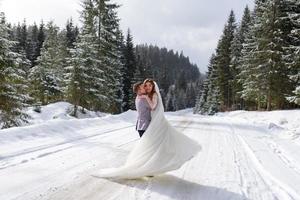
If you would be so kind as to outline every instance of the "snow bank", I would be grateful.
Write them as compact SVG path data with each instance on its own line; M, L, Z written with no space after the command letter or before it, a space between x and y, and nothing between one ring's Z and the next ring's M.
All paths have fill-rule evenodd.
M71 104L64 102L60 102L41 107L41 113L34 112L32 107L26 112L32 116L30 123L20 127L16 127L0 130L0 152L4 153L7 155L17 150L21 151L24 149L34 146L47 146L54 143L62 143L70 141L75 141L81 138L90 137L93 135L104 133L120 128L133 126L136 118L136 112L131 110L118 115L112 115L98 112L98 113L86 110L86 114L81 114L79 119L69 115L69 111Z
M30 124L34 124L41 123L51 120L60 119L72 119L76 118L70 115L72 111L73 107L73 105L67 102L56 102L58 103L54 103L44 106L41 107L41 112L39 113L35 111L33 107L29 107L26 112L28 114L33 118L29 120ZM78 114L78 119L90 118L101 117L107 115L104 113L100 112L96 112L90 111L85 109L85 113L80 112L81 108L82 107L79 107Z
M266 111L243 111L239 110L239 111L226 112L222 113L218 113L218 116L224 116L232 118L245 120L256 125L259 125L265 127L272 134L276 134L281 137L293 139L300 137L300 110L288 110Z

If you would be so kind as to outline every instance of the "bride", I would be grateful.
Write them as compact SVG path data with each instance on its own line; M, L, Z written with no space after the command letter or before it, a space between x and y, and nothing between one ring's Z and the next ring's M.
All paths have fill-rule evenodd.
M164 115L164 109L161 97L157 83L150 79L146 79L144 83L147 94L148 94L146 98L152 110L151 113L151 122L141 138L135 145L129 154L125 163L123 166L117 168L101 169L95 176L106 178L127 179L134 179L146 176L152 176L160 174L180 168L184 163L193 157L201 150L201 146L196 142L183 134L170 125Z

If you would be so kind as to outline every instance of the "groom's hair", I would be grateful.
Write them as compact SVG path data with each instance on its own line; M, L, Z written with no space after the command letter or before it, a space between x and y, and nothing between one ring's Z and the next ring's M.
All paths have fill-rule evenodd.
M137 93L140 87L143 83L142 82L138 82L133 85L133 89L134 93Z

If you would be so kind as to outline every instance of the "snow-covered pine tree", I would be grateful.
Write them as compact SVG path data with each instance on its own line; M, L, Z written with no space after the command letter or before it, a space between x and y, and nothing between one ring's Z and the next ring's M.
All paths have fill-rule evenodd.
M101 67L104 73L104 92L108 98L109 106L104 111L115 113L120 112L121 108L122 100L122 82L122 76L121 69L123 68L122 63L122 50L120 45L123 41L122 40L122 36L119 25L119 21L116 10L119 6L115 3L111 2L111 0L93 0L95 7L94 11L98 38L97 40L99 47L98 51L101 62Z
M91 0L85 0L82 4L83 10L81 13L81 18L83 25L78 37L77 42L74 43L75 47L74 49L70 49L71 56L67 60L68 65L65 69L65 79L67 83L66 94L68 101L74 105L73 115L77 117L77 112L78 106L92 110L101 110L101 108L108 106L109 102L104 90L104 73L101 67L101 61L98 54L99 45L96 41L98 39L95 26L95 17L94 12L95 6Z
M269 73L269 85L267 97L267 110L271 110L273 107L277 109L283 109L286 104L286 96L291 93L293 89L291 86L290 81L288 75L288 70L289 66L285 61L285 49L289 47L288 40L286 37L290 31L286 29L287 20L286 7L288 6L285 0L272 0L267 2L268 9L265 15L268 20L264 24L264 29L266 40L270 40L267 42L262 42L260 43L266 45L265 54L268 59L265 60L265 64L267 61L270 69L271 69L271 73Z
M0 13L0 109L2 125L1 123L0 126L2 128L7 128L15 126L19 126L23 122L27 122L28 115L23 112L23 108L27 106L27 102L29 98L27 94L26 75L25 71L23 69L23 64L24 59L22 59L21 55L11 51L16 42L9 40L9 30L7 25L5 19L4 13Z
M118 38L117 43L117 48L120 54L119 57L120 66L118 66L118 69L119 73L117 76L119 81L118 81L120 85L118 86L120 86L117 90L116 101L116 105L117 111L114 113L119 113L124 112L123 107L124 91L123 92L124 84L123 86L124 81L123 81L125 65L125 60L123 52L125 44L124 40L124 36L121 30L122 29L118 29L117 34ZM131 93L131 97L133 94L134 93ZM132 100L131 98L130 100Z
M209 89L208 87L210 82L212 70L213 67L215 67L215 61L216 57L215 54L212 54L208 66L208 70L206 74L206 80L204 80L203 85L202 84L198 91L198 95L195 108L193 113L204 114L208 112L208 108L209 106L207 102L208 91Z
M41 56L39 56L37 61L38 65L32 68L30 72L30 76L32 83L32 89L31 93L34 98L37 105L41 104L45 105L52 102L58 101L63 99L63 64L64 60L63 55L61 51L62 47L58 35L59 29L52 21L47 24L47 36L45 41L41 50Z
M23 68L21 70L25 72L25 76L23 77L27 80L31 64L30 60L27 59L27 54L26 52L29 46L29 43L27 38L28 36L27 26L25 20L22 25L22 27L19 23L18 26L13 28L15 29L10 32L10 34L9 39L16 42L14 44L12 47L12 51L18 54L15 54L16 57L17 65L21 68Z
M132 88L132 86L134 78L134 74L136 70L136 60L134 51L134 47L132 39L132 36L130 32L130 29L128 29L125 45L123 51L124 58L124 62L123 83L123 91L124 95L123 99L123 103L122 108L123 106L123 111L126 111L133 108L132 106L134 102L134 96Z
M283 8L285 7L285 1L279 0L270 0L266 1L258 0L256 2L254 13L253 24L251 25L249 34L244 45L243 54L243 61L240 77L242 77L243 87L242 96L246 99L254 100L257 104L258 109L262 108L266 108L271 111L271 107L282 108L285 103L285 96L290 90L287 70L288 66L284 61L285 48L286 44L285 21L286 17L282 17L285 15Z
M242 94L242 98L248 101L254 101L257 105L256 109L260 109L266 105L266 101L267 97L266 95L268 86L268 78L269 70L266 64L262 62L263 58L263 46L259 43L264 41L263 25L264 21L269 20L263 17L267 10L267 5L266 1L262 0L255 0L255 8L253 13L253 17L250 28L249 32L245 40L244 47L242 50L242 56L240 68L239 80L243 86Z
M208 75L204 93L206 96L203 96L205 101L204 100L203 106L201 110L201 114L207 114L212 115L219 111L220 111L221 101L221 93L219 87L219 82L218 84L219 79L217 57L214 53L210 60L209 67L208 65L209 70L207 75Z
M28 48L28 32L27 27L25 19L22 24L18 23L17 27L15 29L15 36L14 40L18 42L17 43L14 48L14 49L16 52L25 51L25 53Z
M235 16L233 11L231 11L227 22L224 28L223 33L219 42L216 50L216 54L213 54L208 67L207 80L204 81L203 91L198 91L202 94L199 98L198 102L196 102L197 106L196 112L203 114L213 114L221 110L226 110L231 108L233 102L232 99L232 82L233 78L231 66L232 46L234 35L236 28Z
M300 105L300 36L299 38L300 32L300 2L297 0L286 0L286 4L285 8L286 14L287 19L288 19L286 24L288 41L288 46L284 49L286 50L285 55L285 61L288 65L288 72L291 82L292 87L295 89L293 89L293 93L292 95L288 95L287 99L291 102L295 103L299 105Z
M168 92L165 99L165 103L166 107L165 105L166 110L171 111L175 111L176 109L176 103L177 101L175 93L175 85L171 85L168 90Z
M216 113L220 111L221 101L221 95L222 95L219 88L218 81L219 78L217 65L215 64L216 60L212 60L212 66L210 76L208 80L208 84L207 88L208 88L207 92L207 96L206 101L203 107L204 107L203 113L205 113L209 115L213 115Z
M187 106L184 108L193 108L195 105L196 101L195 96L196 98L196 87L197 89L196 85L198 84L191 82L190 81L187 85L187 88L185 92L186 94L185 105Z
M289 101L298 105L300 105L300 86L296 86L296 88L293 92L293 95L286 98L289 100Z
M231 51L231 56L230 54L231 59L230 64L231 81L230 83L232 90L232 97L233 109L242 109L243 107L243 100L240 95L240 93L242 90L242 86L238 80L238 74L240 73L239 68L241 61L243 45L244 41L245 43L246 34L248 34L251 20L251 13L248 7L248 6L245 7L242 19L237 29L234 34L234 38L232 42Z
M28 41L27 54L28 58L31 62L31 65L32 67L36 65L36 61L39 53L38 47L39 43L38 38L38 27L35 22L31 28L30 26L30 31L28 37Z
M43 21L42 20L39 26L38 37L38 45L37 52L37 56L38 58L41 54L41 50L43 46L43 44L46 38L46 33L45 26Z
M187 80L186 80L184 71L183 70L180 74L180 75L176 81L175 82L175 96L176 100L175 105L175 110L180 110L186 108L186 104L187 102L185 101L187 96L186 95L187 84Z
M221 94L220 98L221 102L221 106L222 110L226 110L231 108L232 102L232 91L230 81L232 77L230 70L231 52L231 47L234 36L234 34L236 27L235 15L233 11L231 11L227 22L224 28L223 33L217 47L216 52L216 60L218 79L217 83Z
M65 30L65 36L66 44L67 48L72 49L75 47L75 43L77 40L79 34L79 30L77 26L74 26L74 24L72 18L68 20L67 23Z
M194 110L194 114L205 114L208 109L204 106L208 105L206 103L208 88L208 86L209 80L207 79L205 80L204 80L203 84L199 86L198 90L198 94L196 98L196 101Z
M200 112L200 110L202 106L201 102L202 102L204 101L200 99L203 98L204 86L205 82L205 80L202 84L198 85L197 89L197 93L195 101L195 105L193 109L193 113L195 114L199 114Z
M156 47L145 45L137 45L135 49L135 52L137 60L137 68L139 68L139 72L142 78L141 77L141 81L146 78L153 77L153 70L156 65L153 65L153 62L154 58L153 54L157 55L159 53L154 53L154 51L159 51L159 49L160 48ZM155 59L157 59L156 57Z
M134 77L132 82L132 86L134 83L141 82L145 79L144 78L141 71L142 71L139 66L137 66L134 73Z

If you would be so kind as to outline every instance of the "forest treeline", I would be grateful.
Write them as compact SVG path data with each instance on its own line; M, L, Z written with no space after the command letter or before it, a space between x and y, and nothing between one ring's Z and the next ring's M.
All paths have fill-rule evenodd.
M24 110L29 106L33 106L36 112L41 112L41 106L60 101L67 101L74 105L72 115L77 116L79 111L83 113L85 109L110 113L119 113L135 108L132 90L132 84L147 78L154 78L160 86L164 99L166 110L176 110L194 106L196 91L202 77L197 66L191 63L188 58L181 53L151 45L134 45L130 30L125 34L121 31L117 14L118 5L110 0L82 0L81 20L82 24L79 28L70 18L64 28L60 28L52 21L46 23L42 22L38 24L28 24L25 20L17 24L11 24L6 20L4 12L0 16L0 119L2 128L17 126L25 122L30 118Z
M207 78L204 83L200 85L197 96L197 103L193 112L203 114L213 114L219 111L224 111L241 109L250 110L267 110L299 108L300 102L300 0L256 0L253 12L246 6L242 20L238 23L236 22L235 15L232 10L230 14L216 49L210 59L206 76Z

